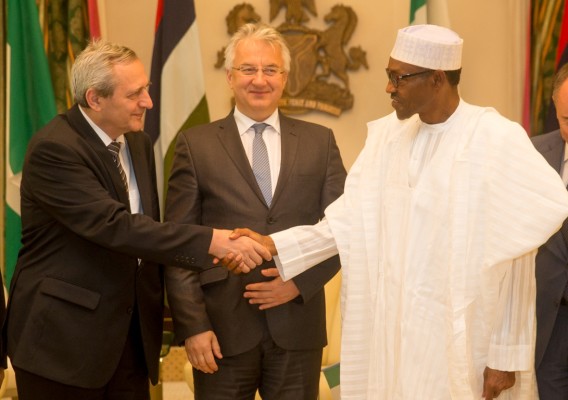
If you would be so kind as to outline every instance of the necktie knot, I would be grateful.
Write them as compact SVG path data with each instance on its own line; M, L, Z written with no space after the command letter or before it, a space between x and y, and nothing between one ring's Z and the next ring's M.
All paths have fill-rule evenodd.
M253 125L253 128L255 132L255 136L261 135L268 125L269 124L263 123L257 123Z
M120 150L121 146L121 143L116 141L112 141L107 147L108 149L113 155L116 159L119 155Z

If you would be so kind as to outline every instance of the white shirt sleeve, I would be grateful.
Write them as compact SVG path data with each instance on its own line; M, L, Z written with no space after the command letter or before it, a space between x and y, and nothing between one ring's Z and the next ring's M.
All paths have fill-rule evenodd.
M536 297L536 286L534 278L536 249L531 252L512 261L512 265L506 266L506 271L501 282L500 297L498 308L498 314L495 320L490 343L487 365L491 368L503 371L527 371L532 369L534 365L534 344L536 325L535 305Z
M298 226L279 232L270 235L275 244L278 254L274 259L282 279L286 281L327 259L338 254L337 247L327 220L324 218L318 224L309 226Z

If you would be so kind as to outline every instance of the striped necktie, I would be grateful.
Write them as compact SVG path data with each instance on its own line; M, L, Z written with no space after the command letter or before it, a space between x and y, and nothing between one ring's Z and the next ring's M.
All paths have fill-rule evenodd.
M126 175L120 161L119 154L121 146L121 142L112 141L107 147L107 148L111 153L113 157L114 162L119 172L125 189L128 194L128 183Z
M272 199L271 176L267 148L262 136L263 132L268 125L264 123L253 124L253 128L255 132L255 137L253 141L252 169L267 205L270 207Z

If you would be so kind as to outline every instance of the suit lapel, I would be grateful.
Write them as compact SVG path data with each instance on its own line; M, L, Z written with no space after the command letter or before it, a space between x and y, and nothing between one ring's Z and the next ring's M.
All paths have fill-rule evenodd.
M125 137L128 143L133 170L135 174L139 193L144 214L152 216L152 196L151 179L149 179L151 173L148 168L148 164L144 148L144 138L142 133L131 132L126 134Z
M249 161L246 154L232 113L224 120L220 120L216 132L217 136L227 155L232 161L243 178L251 188L251 189L262 202L266 205L264 198L255 178Z
M562 137L558 131L558 134L553 136L551 141L548 143L548 147L542 150L541 153L548 163L560 174L564 158L564 143Z
M130 209L128 194L125 191L120 174L114 162L111 154L97 134L92 128L79 110L76 104L66 113L69 123L77 134L81 136L91 147L101 161L103 165L102 169L105 170L107 179L107 189L113 187L119 201L123 203Z
M541 153L548 163L560 174L561 174L562 165L564 161L564 142L558 130L557 134L551 136L551 139L548 143L546 148L541 150ZM567 252L568 246L568 219L563 222L563 223L558 233L554 235L560 234L564 242L564 250L562 255L564 260L566 260L568 256ZM556 254L553 248L551 250Z
M299 134L295 129L295 121L292 119L287 117L280 113L281 147L281 163L279 175L272 202L272 207L276 204L282 192L287 185L286 184L295 162L298 150Z

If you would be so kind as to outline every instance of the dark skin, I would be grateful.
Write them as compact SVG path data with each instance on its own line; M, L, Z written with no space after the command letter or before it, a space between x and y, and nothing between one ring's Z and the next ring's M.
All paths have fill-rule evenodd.
M444 122L454 113L458 106L460 99L457 86L450 85L444 72L440 70L433 70L432 72L403 79L399 83L397 88L388 79L386 89L392 100L391 106L395 109L398 118L402 120L409 118L415 114L419 115L420 119L427 124L435 124ZM425 71L427 69L412 65L390 58L387 69L397 76Z
M482 397L488 400L496 399L502 391L510 388L514 385L516 380L515 376L515 372L507 371L500 371L496 370L486 367L483 375L484 379L484 383Z
M262 235L247 228L238 228L233 230L232 234L230 236L231 239L236 239L241 236L247 236L264 246L271 254L273 256L278 254L274 243L271 237ZM219 262L229 270L235 274L247 273L252 270L243 264L232 253L228 253L221 261L217 258L213 259L215 264L219 263Z
M433 71L401 80L396 88L391 81L387 81L386 91L392 99L392 105L396 112L398 118L402 120L418 114L421 120L428 124L435 124L444 122L453 114L459 105L460 99L457 86L449 84L445 72L437 69ZM496 399L502 391L511 388L515 383L515 371L500 371L486 366L483 375L484 380L482 397L486 400ZM241 236L247 236L258 242L268 249L273 257L278 254L273 240L268 236L261 235L246 228L233 230L231 238L237 238ZM408 64L391 58L387 68L395 75L401 75L417 73L426 70L424 68ZM220 262L236 274L250 272L248 267L240 265L229 255Z

